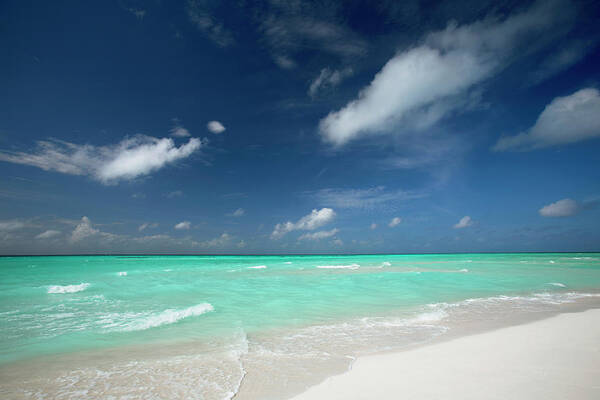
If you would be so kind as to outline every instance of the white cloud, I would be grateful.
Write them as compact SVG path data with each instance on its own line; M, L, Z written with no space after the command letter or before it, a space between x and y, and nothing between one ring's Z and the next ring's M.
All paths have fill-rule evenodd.
M295 223L290 221L283 223L278 223L275 227L271 235L271 239L279 239L289 232L296 230L313 230L329 223L335 218L336 214L331 208L323 208L320 210L314 209L311 213L303 217Z
M375 230L377 228L377 224L376 223L372 223L370 226L370 227L371 230Z
M226 216L233 217L240 217L244 215L245 214L245 210L242 208L238 208L238 209L230 213L226 214Z
M24 228L27 225L21 221L17 220L9 220L7 221L0 221L0 231L4 231L4 232L8 231L12 231Z
M91 222L87 216L83 216L80 222L75 228L72 233L70 239L71 242L77 242L90 236L93 236L101 232L97 229L93 228Z
M460 229L465 228L470 226L474 223L470 216L465 216L461 218L458 223L456 223L453 227L456 229Z
M388 226L393 228L394 227L398 225L402 222L402 219L399 217L396 217L392 218L388 225Z
M204 247L221 247L225 246L229 244L232 238L229 234L225 233L221 234L223 235L208 241L202 242L199 244Z
M334 23L334 15L327 16L328 6L315 3L303 8L301 12L297 9L299 4L295 2L271 2L276 7L261 22L260 29L277 65L285 69L295 68L296 64L291 56L299 54L308 48L337 57L341 57L347 61L366 54L368 44L364 40L342 25Z
M191 226L191 223L188 221L182 221L174 226L174 229L179 230L189 230Z
M427 128L458 108L466 106L463 98L477 84L488 78L505 66L519 53L525 53L525 43L529 46L540 46L547 42L547 36L541 33L553 27L561 13L556 11L556 2L538 2L526 12L514 15L502 21L490 18L460 27L452 23L444 30L427 35L421 44L399 53L385 64L368 86L360 91L359 96L340 110L332 112L320 121L319 127L324 140L338 146L365 135L391 133L400 123L409 121L416 128Z
M176 120L175 126L170 130L171 136L178 137L187 137L191 136L190 132L184 127Z
M183 196L183 192L181 190L178 190L170 192L165 195L168 198L175 198Z
M138 227L138 231L141 232L147 229L154 228L156 228L158 225L158 223L144 223Z
M563 45L558 45L556 51L554 51L541 63L539 68L532 74L533 83L536 84L567 69L581 60L595 48L597 43L597 39L585 41L581 40L574 40Z
M39 239L49 239L60 235L61 233L60 231L54 230L46 230L46 231L39 234L34 238Z
M217 3L204 0L188 0L186 4L186 12L191 22L205 35L217 45L221 47L226 47L231 45L235 42L233 35L214 15L214 7L219 5Z
M274 61L280 68L285 69L292 69L296 67L297 65L295 61L289 57L284 55L275 55L273 58Z
M425 197L425 193L403 191L401 190L388 190L383 186L364 189L337 189L329 188L320 190L313 195L320 204L340 208L372 208L388 202L397 201L402 201Z
M581 208L576 201L566 198L547 205L543 207L538 211L541 216L546 217L565 217L574 215L578 213Z
M215 134L219 134L225 131L226 129L222 123L218 121L211 121L207 123L207 129L211 132Z
M30 153L0 151L0 161L3 161L34 166L46 170L75 175L87 175L105 184L115 183L121 180L130 180L140 176L147 175L179 160L188 157L203 146L203 141L193 137L186 143L177 148L171 138L160 139L143 135L138 135L130 138L126 138L116 145L104 146L81 145L55 140L37 141L37 151Z
M319 74L311 83L308 92L309 96L314 97L318 94L319 91L339 85L342 81L353 74L353 70L351 68L347 68L340 70L332 70L328 68L323 68Z
M297 239L300 240L317 240L325 238L328 238L333 236L339 232L339 229L335 228L329 231L320 231L312 233L307 233L302 235Z
M343 245L343 241L340 239L339 238L332 240L332 242L331 243L336 246L341 246Z
M594 88L586 88L578 91L568 96L555 98L543 111L532 128L515 136L501 138L493 148L497 151L516 150L529 150L573 143L593 138L600 137L600 92Z

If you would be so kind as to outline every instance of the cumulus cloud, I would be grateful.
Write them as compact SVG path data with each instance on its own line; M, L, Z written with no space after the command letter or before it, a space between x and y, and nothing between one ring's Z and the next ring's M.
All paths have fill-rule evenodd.
M530 150L553 146L569 144L594 138L600 137L600 92L594 88L585 88L567 96L555 98L543 111L532 128L515 136L501 138L492 149L497 151L516 150Z
M543 207L538 211L541 216L546 217L566 217L571 216L576 214L580 211L581 207L576 201L569 198L566 198L547 205Z
M376 223L372 223L370 226L370 227L371 230L375 230L377 228L377 224Z
M188 221L183 221L179 223L177 223L174 227L174 229L179 230L189 230L191 226L191 223Z
M367 209L381 206L384 203L399 201L403 201L425 197L427 194L423 192L418 192L398 190L388 190L383 186L363 189L342 189L330 188L322 189L312 194L317 201L321 204L338 208L363 208Z
M402 221L403 220L399 217L395 217L393 218L392 218L388 225L390 227L395 227L401 223Z
M203 242L199 244L203 247L215 248L213 247L222 247L228 245L232 239L232 238L229 234L225 233L223 233L223 234L216 238Z
M456 223L453 227L456 229L460 229L465 228L470 226L474 223L470 216L465 216L461 218L458 223Z
M335 218L336 214L332 208L323 208L319 210L315 209L309 214L303 217L295 223L290 221L283 223L278 223L275 227L271 235L271 239L280 239L288 233L295 230L314 230L331 222Z
M88 237L96 235L100 232L98 229L93 228L90 220L87 216L83 216L81 220L75 228L72 233L70 239L71 242L77 242Z
M339 229L335 228L334 229L327 231L319 231L312 233L306 233L302 235L297 239L299 240L318 240L331 237L335 235L339 232Z
M225 131L226 129L222 123L218 121L211 121L207 123L207 129L211 132L215 134L219 134Z
M60 231L54 230L47 230L39 234L34 238L39 239L48 239L53 238L60 235L61 233Z
M245 211L243 208L239 208L234 211L230 213L226 214L226 216L231 217L240 217L244 215L245 215Z
M130 138L126 138L116 145L105 146L82 145L56 140L38 141L36 151L29 153L0 151L0 161L3 161L34 166L45 170L74 175L84 175L89 176L105 184L115 183L122 180L129 180L149 174L177 161L188 157L203 146L203 141L193 137L186 143L177 148L171 138L160 139L143 135L138 135Z
M323 140L338 146L365 135L389 133L402 122L410 121L414 128L426 128L465 105L463 97L477 84L489 78L511 62L519 54L527 52L525 46L541 46L549 41L548 31L555 26L560 17L567 18L568 12L557 12L558 1L536 3L527 11L502 20L491 17L462 27L450 22L445 30L427 35L421 44L399 53L387 62L367 87L361 90L357 98L338 111L332 112L320 121L319 127Z
M323 68L320 72L318 76L311 82L308 92L309 96L314 97L318 94L318 92L326 89L334 87L338 85L345 79L349 77L353 74L353 70L351 68L347 68L340 70L332 70L328 68Z

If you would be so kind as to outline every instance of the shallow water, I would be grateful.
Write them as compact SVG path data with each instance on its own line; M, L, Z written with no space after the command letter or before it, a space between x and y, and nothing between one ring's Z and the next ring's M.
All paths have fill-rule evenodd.
M357 256L124 256L0 257L0 393L22 398L64 398L99 397L227 399L239 392L237 398L281 398L282 393L294 393L332 373L343 371L357 355L402 348L446 335L461 324L559 311L563 305L596 300L600 292L600 253L542 254L379 255Z

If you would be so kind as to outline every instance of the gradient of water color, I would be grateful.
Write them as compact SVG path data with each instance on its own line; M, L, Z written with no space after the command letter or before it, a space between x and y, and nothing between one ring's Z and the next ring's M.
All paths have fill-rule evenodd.
M76 364L45 380L55 382L19 393L24 397L42 395L74 397L84 389L91 395L112 374L128 374L129 380L116 380L100 394L159 397L162 389L190 398L232 398L242 382L261 382L256 376L258 370L316 380L307 364L317 370L345 366L355 355L396 348L424 341L446 333L453 323L505 316L515 312L530 313L555 310L559 305L597 297L600 292L600 254L547 253L539 254L382 255L322 256L108 256L0 257L0 364L4 370L38 360L79 360ZM86 364L84 354L115 354L104 367L96 361ZM142 349L169 349L147 357ZM143 382L145 393L135 392ZM287 386L295 390L294 381ZM133 367L132 357L139 361ZM35 388L35 380L27 384Z

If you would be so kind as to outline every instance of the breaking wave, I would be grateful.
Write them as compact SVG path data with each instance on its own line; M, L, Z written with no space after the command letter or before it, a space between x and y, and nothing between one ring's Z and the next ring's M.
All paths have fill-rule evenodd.
M195 316L198 316L214 310L213 306L208 303L204 303L178 310L172 308L156 314L144 315L124 323L112 324L116 326L116 331L139 331L166 325L174 324L183 319Z
M316 268L325 269L350 269L355 270L353 269L357 269L361 266L358 264L351 264L349 265L326 265L316 266Z
M78 285L67 285L63 286L59 285L53 285L48 287L47 292L47 293L51 294L55 294L74 293L83 291L87 289L90 285L89 283L82 283Z

